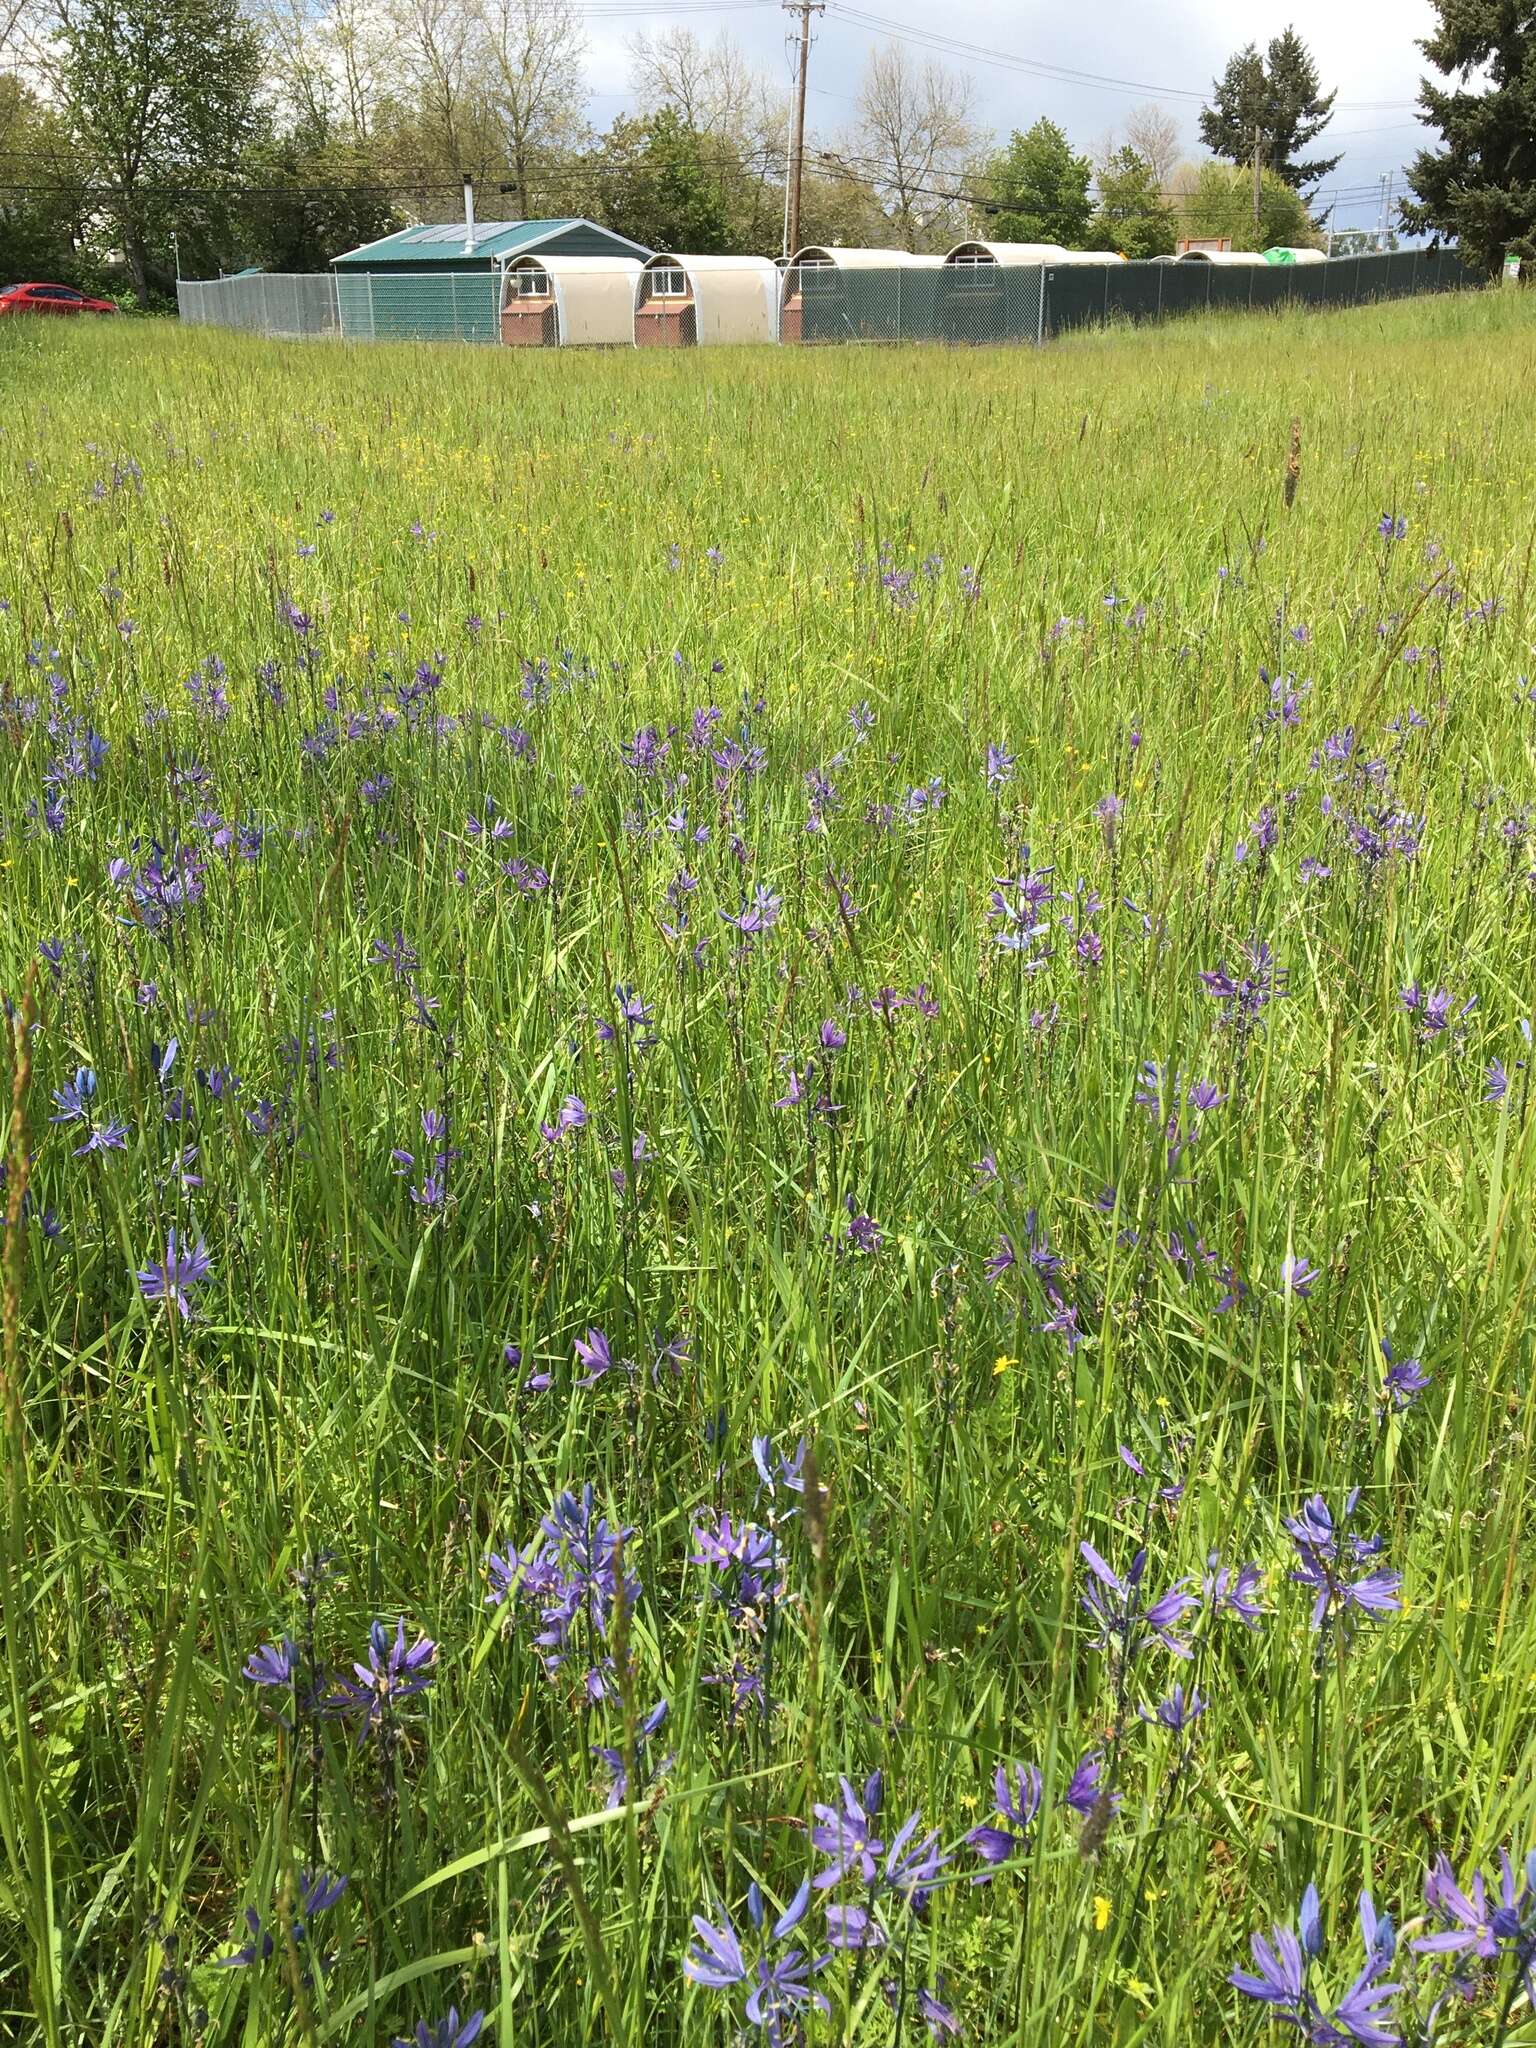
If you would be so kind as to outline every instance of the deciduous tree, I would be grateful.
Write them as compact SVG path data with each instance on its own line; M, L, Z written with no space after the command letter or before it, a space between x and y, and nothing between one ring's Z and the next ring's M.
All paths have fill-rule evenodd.
M1023 133L1014 131L1005 150L991 161L985 174L987 204L982 224L986 237L1000 241L1053 243L1072 248L1084 247L1092 208L1089 193L1093 172L1089 159L1073 150L1062 128L1042 117Z
M896 240L911 252L951 238L961 218L964 171L978 140L973 122L974 91L970 83L931 59L919 65L908 58L899 44L871 52L861 84L857 121L844 160L867 179L880 198Z
M1304 201L1296 191L1271 171L1262 172L1258 223L1254 221L1252 179L1248 171L1216 161L1201 165L1192 189L1182 203L1184 233L1195 238L1228 239L1235 250L1260 250L1274 246L1317 246L1317 233Z
M79 152L110 195L107 199L135 291L142 297L170 282L164 255L172 226L185 217L203 223L227 210L227 199L239 182L237 159L260 128L256 97L263 63L259 39L234 0L65 0L57 25L55 79Z
M1174 209L1162 198L1152 166L1132 147L1123 145L1100 167L1097 174L1097 203L1086 234L1091 246L1115 249L1134 261L1174 252L1179 223Z

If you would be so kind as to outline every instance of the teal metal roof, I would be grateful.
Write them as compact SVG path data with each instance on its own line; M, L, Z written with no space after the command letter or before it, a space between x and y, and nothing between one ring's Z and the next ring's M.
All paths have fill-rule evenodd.
M578 233L586 251L592 249L591 237L598 237L597 248L610 247L614 253L647 256L650 252L611 231L580 218L475 222L472 252L466 252L463 220L407 228L334 258L337 266L355 265L370 268L404 264L416 268L429 265L459 266L497 263Z

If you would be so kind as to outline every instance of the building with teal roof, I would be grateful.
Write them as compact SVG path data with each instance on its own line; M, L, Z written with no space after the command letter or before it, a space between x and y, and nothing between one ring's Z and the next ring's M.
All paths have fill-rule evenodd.
M405 228L334 258L334 266L340 274L434 275L445 272L490 274L517 257L529 255L618 256L646 260L652 251L583 217L524 221L476 221L468 227L463 220Z

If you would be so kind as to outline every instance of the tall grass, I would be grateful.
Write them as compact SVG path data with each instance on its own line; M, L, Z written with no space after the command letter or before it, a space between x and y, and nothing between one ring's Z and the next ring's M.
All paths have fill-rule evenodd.
M890 1942L822 1969L813 2041L926 2039L925 1992L981 2043L1181 2043L1264 2036L1227 1974L1315 1882L1341 1990L1356 1892L1413 1917L1430 1856L1469 1866L1535 1841L1529 1047L1536 951L1532 313L1496 294L1320 317L1219 320L1026 352L757 352L602 358L273 344L140 327L0 336L0 986L9 996L0 2034L20 2042L380 2042L455 2007L502 2047L729 2041L742 1998L684 1980L692 1913L746 1930L750 1881L781 1911L812 1868L811 1806L883 1772L882 1840L915 1808L949 1853L923 1909L846 1884L820 1893L794 1939L824 1956L823 1904L871 1905ZM588 1482L641 1595L594 1594L549 1671L528 1600L489 1606L486 1564ZM1192 1660L1094 1649L1083 1541L1123 1575L1143 1545L1150 1589L1257 1562L1262 1622L1191 1609ZM1402 1609L1316 1630L1284 1518L1360 1489L1353 1524L1402 1578ZM396 1616L438 1645L431 1686L367 1722L310 1705ZM1438 2018L1436 2040L1536 2039L1510 1944ZM991 1817L997 1764L1038 1764L1042 1810L990 1885L962 1837ZM694 1560L720 1509L772 1539L759 1585ZM174 1229L212 1260L183 1317L140 1285ZM241 1667L288 1635L301 1682L253 1686ZM1177 1680L1208 1704L1182 1733L1143 1719ZM753 1438L772 1471L806 1439L800 1491L759 1481ZM1264 944L1272 996L1222 997ZM350 1881L306 1926L304 1871ZM1116 1799L1065 1800L1091 1751ZM592 1330L630 1363L581 1385ZM1382 1342L1430 1383L1394 1402ZM1403 1946L1395 1977L1423 1986L1437 1965Z

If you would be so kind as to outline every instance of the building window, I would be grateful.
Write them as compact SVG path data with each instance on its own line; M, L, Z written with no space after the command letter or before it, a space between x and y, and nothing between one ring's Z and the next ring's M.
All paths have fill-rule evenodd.
M987 252L963 252L954 257L950 266L955 273L956 283L961 286L986 286L991 280L997 269L995 259Z
M527 298L551 296L549 275L541 269L524 269L511 273L512 295Z
M685 298L690 296L686 271L680 266L658 267L647 272L648 284L648 295L652 298Z
M817 295L825 296L834 293L837 288L837 271L835 265L824 259L811 259L798 266L798 278L799 290L802 297Z

